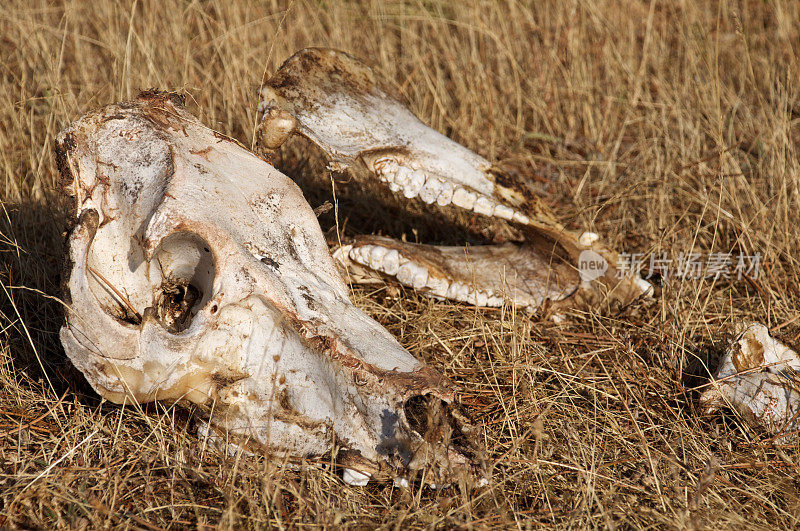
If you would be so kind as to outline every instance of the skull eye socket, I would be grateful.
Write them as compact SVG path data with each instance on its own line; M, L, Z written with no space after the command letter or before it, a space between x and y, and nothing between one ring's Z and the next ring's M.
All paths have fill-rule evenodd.
M215 269L214 258L209 246L204 239L196 234L188 232L178 232L169 236L162 241L153 257L161 272L161 282L154 292L154 305L156 317L166 330L172 333L179 333L189 328L195 315L202 309L212 296Z

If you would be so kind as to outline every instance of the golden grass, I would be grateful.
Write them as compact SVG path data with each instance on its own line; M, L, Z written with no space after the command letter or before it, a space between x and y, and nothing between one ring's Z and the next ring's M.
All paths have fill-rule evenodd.
M797 446L779 446L732 417L701 417L696 397L737 322L754 318L767 323L791 343L800 337L797 315L800 233L798 175L800 7L796 2L612 2L446 2L439 0L351 2L109 1L49 3L8 0L0 11L0 157L3 263L0 386L0 526L146 528L335 526L405 528L434 527L787 527L800 525L800 453ZM681 251L763 253L763 272L756 282L661 279L655 300L620 313L575 312L563 326L517 314L435 302L391 285L355 290L355 301L389 328L405 346L463 386L462 399L484 431L493 469L491 486L477 490L343 486L323 459L300 471L282 469L263 459L229 458L197 446L193 412L151 405L144 410L101 402L64 356L57 335L61 322L58 282L64 213L57 190L52 141L58 130L84 111L156 87L187 92L189 108L207 124L250 145L256 120L256 88L292 51L309 45L336 46L368 60L391 82L423 120L492 160L504 160L541 184L542 192L567 225L599 232L618 250L678 256ZM352 214L354 228L448 239L419 218L396 220L377 210ZM328 174L312 151L294 142L277 160L278 167L304 183ZM307 190L313 207L329 197L329 188ZM342 207L340 224L351 215Z

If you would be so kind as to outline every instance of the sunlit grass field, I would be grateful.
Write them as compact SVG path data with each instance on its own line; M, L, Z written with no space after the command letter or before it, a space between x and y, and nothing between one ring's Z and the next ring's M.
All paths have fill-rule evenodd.
M165 529L320 526L406 529L436 527L509 528L551 527L786 528L800 525L800 452L796 445L780 445L731 414L703 416L696 401L738 324L761 320L791 346L800 342L800 159L797 152L800 135L800 3L768 1L466 1L347 2L119 1L28 2L8 0L0 7L0 265L0 527ZM325 458L297 469L284 468L264 457L226 456L198 443L195 412L167 405L121 406L102 401L64 355L57 335L63 320L60 286L66 211L53 156L53 139L60 129L86 111L154 87L186 93L187 108L209 126L255 148L258 86L293 52L308 45L345 49L373 66L423 121L473 150L535 182L543 199L569 228L599 232L610 248L644 257L646 275L650 256L678 259L681 253L761 255L758 278L682 278L670 269L653 276L655 297L620 310L574 310L563 324L506 309L492 310L434 301L390 282L353 290L353 301L387 327L408 350L458 383L460 400L482 431L493 478L487 487L431 490L415 482L406 490L387 484L347 487ZM431 243L458 243L415 210L405 217L375 208L340 175L330 174L317 150L295 139L272 158L278 168L301 183L313 208L338 196L337 208L319 218L325 230L376 232Z

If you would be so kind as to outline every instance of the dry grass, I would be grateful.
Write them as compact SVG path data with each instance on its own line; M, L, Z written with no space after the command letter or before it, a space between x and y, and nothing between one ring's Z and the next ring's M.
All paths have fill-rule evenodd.
M0 526L148 528L297 526L473 527L797 527L800 522L800 453L796 446L778 446L732 417L701 417L696 394L738 321L755 319L766 322L791 343L800 337L797 315L800 242L798 63L800 12L793 2L584 2L536 1L531 4L421 0L394 3L174 1L34 3L10 0L0 10L0 156L3 269L0 386ZM410 349L463 386L462 399L482 427L493 466L493 484L478 491L344 487L323 461L301 471L281 470L266 460L228 458L197 446L192 412L152 405L144 410L101 402L65 358L56 335L61 323L58 278L64 215L55 186L52 139L60 128L86 110L155 87L186 91L190 109L209 125L250 144L256 117L255 91L261 79L294 50L309 45L334 46L368 59L390 80L423 120L491 159L509 161L542 184L543 193L567 224L600 232L620 250L678 256L681 251L763 253L765 265L757 282L661 280L656 299L618 314L575 312L562 327L518 314L434 302L390 285L354 292L357 303L381 321ZM423 221L393 220L382 211L349 213L342 207L339 221L359 230L379 229L445 241L447 236ZM310 184L309 174L327 177L319 160L295 143L276 162L282 170ZM307 190L313 206L330 197L329 187Z

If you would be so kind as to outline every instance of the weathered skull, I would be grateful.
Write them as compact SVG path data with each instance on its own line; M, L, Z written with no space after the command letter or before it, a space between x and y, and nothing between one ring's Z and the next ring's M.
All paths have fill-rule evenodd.
M59 135L56 149L65 189L74 199L76 225L69 239L70 268L66 288L68 311L61 338L68 355L100 395L119 403L129 396L140 402L159 400L197 404L209 417L209 426L223 432L240 446L284 456L320 455L339 447L337 461L350 469L349 479L363 479L382 470L394 475L428 466L431 480L441 481L448 471L482 467L471 429L453 403L448 380L410 355L385 329L350 303L346 286L336 269L315 216L298 187L291 180L229 138L207 128L185 111L175 96L150 91L134 102L111 105L83 116Z

